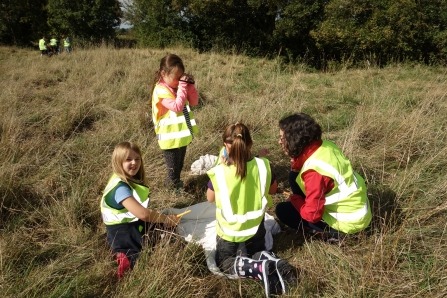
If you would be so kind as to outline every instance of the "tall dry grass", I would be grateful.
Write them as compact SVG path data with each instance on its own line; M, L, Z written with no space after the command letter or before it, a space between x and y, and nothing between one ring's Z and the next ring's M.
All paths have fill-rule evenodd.
M279 119L292 112L301 111L311 114L322 124L325 138L338 144L367 182L374 218L370 228L340 247L286 232L276 235L274 250L278 255L289 260L300 272L300 281L291 291L290 297L443 297L447 296L446 243L446 204L447 175L446 105L447 79L445 69L414 65L397 65L381 69L375 68L324 73L314 72L301 65L283 65L280 60L254 59L232 54L198 53L188 49L144 50L116 50L104 48L78 51L73 54L39 58L39 52L2 47L0 51L0 109L1 113L0 168L0 288L4 297L236 297L263 297L262 285L244 279L239 290L238 282L219 278L208 272L201 247L185 243L175 236L144 252L134 271L118 283L115 278L116 268L105 240L105 230L100 217L99 198L110 173L110 156L115 145L126 139L141 145L150 180L152 208L182 207L203 201L207 178L190 176L187 170L193 161L206 154L218 154L222 129L231 122L242 121L253 131L254 151L266 145L271 151L269 158L282 188L287 188L288 161L277 144ZM178 54L185 62L187 70L195 75L201 104L193 110L201 131L188 148L183 176L186 192L175 196L163 188L165 169L162 153L155 140L147 101L150 97L150 83L161 58L169 52ZM276 203L284 199L282 194L273 196Z

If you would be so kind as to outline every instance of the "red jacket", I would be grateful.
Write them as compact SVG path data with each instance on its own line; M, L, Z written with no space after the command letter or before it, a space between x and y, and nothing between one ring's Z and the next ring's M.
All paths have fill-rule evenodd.
M332 179L326 176L320 174L314 170L309 170L301 174L304 182L305 188L303 191L305 195L305 198L297 194L292 194L289 198L292 204L298 211L303 219L312 223L316 223L320 221L324 212L325 196L328 193L333 189L334 183ZM291 170L299 172L305 161L322 145L322 140L316 140L309 144L298 157L291 160L292 163Z

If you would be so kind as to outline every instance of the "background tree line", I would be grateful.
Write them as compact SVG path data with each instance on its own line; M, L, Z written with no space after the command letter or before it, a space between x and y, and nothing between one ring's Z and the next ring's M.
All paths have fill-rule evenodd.
M120 5L124 6L124 17L133 25L132 32L139 45L145 47L164 47L181 44L205 51L213 49L222 50L232 50L255 56L282 55L289 61L301 61L316 67L324 67L332 61L356 62L369 60L373 64L383 65L390 61L415 61L433 64L444 64L447 56L447 1L443 0L220 0L131 0L121 3L117 0L82 0L78 1L58 0L0 0L1 9L0 24L0 42L4 44L25 44L33 41L44 32L62 32L96 42L114 38L122 13Z
M445 63L447 52L447 1L440 0L277 0L134 0L126 6L125 16L134 26L134 33L140 45L161 47L179 43L190 45L202 51L213 49L234 49L250 55L282 55L293 62L299 60L308 64L322 67L329 61L350 61L355 62L368 60L372 63L381 64L391 61L416 61L428 63Z
M58 37L62 34L73 36L85 41L95 42L99 42L103 40L108 40L115 37L115 27L119 26L122 13L119 0L78 0L74 1L64 0L0 0L0 44L7 45L11 45L26 46L34 44L44 35L48 37L54 36Z

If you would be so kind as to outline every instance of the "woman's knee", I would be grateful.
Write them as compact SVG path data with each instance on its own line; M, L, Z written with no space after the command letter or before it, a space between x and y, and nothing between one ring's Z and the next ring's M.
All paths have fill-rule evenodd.
M282 217L286 214L290 212L290 208L294 208L292 204L289 202L279 202L276 207L275 212L278 218Z

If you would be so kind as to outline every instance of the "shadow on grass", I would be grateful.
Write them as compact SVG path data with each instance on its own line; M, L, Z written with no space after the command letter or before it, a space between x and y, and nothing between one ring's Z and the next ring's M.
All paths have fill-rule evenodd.
M370 226L366 229L367 235L371 235L384 227L396 226L400 226L404 220L401 213L398 205L396 193L387 187L382 185L368 185L368 197L373 216Z

